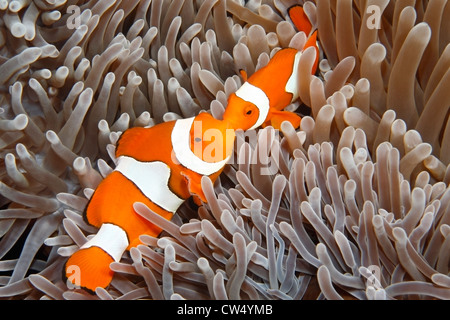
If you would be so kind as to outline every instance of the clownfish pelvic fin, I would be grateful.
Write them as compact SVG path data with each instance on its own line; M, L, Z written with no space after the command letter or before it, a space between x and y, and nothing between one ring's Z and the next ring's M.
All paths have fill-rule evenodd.
M181 174L185 179L188 186L188 191L192 194L194 201L197 205L201 205L201 202L207 203L206 197L203 192L201 185L201 176L197 176L190 174L186 171L182 171Z

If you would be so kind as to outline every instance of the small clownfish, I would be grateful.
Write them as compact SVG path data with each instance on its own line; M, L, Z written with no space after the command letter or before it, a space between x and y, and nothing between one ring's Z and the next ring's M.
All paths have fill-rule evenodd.
M135 212L132 205L136 202L141 202L166 219L170 219L182 203L192 195L197 204L200 198L204 203L206 200L201 187L201 178L206 175L214 182L231 156L235 139L234 130L230 129L224 121L214 119L209 113L201 113L195 117L162 123L149 128L132 128L125 131L119 139L116 150L116 167L97 187L89 202L83 215L86 222L100 229L96 235L85 243L82 247L69 258L65 265L64 277L75 285L85 288L89 292L94 292L97 287L106 288L112 280L113 272L108 265L114 261L119 262L124 251L141 244L139 236L143 234L158 236L162 230ZM74 270L79 270L79 277L74 276Z
M319 57L319 52L317 40L317 31L313 29L311 23L300 5L296 5L288 9L288 13L292 21L298 30L304 32L309 37L302 51L292 48L283 48L276 53L265 67L261 68L248 78L245 70L240 70L241 76L245 82L236 92L231 94L228 99L228 104L223 115L223 119L228 122L232 128L245 130L254 129L260 126L272 125L276 129L280 129L282 121L289 121L296 128L300 126L301 117L295 113L282 110L298 98L298 66L301 55L308 48L313 46L316 50L316 59L310 73L315 74L318 65Z

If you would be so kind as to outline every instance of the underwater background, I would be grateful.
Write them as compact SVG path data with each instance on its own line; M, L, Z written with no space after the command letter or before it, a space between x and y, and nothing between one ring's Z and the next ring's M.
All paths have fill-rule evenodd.
M400 299L450 299L450 119L450 5L447 0L318 0L314 1L164 0L0 0L0 299ZM197 208L187 201L170 222L141 206L139 214L165 230L159 237L141 236L142 243L110 266L116 273L111 285L92 294L66 285L62 277L64 261L98 231L84 222L81 214L96 187L114 168L114 148L120 133L129 128L194 116L204 109L220 119L227 104L227 97L243 83L238 71L243 68L250 75L266 64L277 50L284 47L302 49L307 37L292 26L286 11L293 4L301 4L318 33L320 48L319 71L313 76L309 72L316 56L307 50L299 61L300 100L287 108L304 116L298 130L285 122L279 132L270 127L253 131L253 138L238 131L234 158L214 185L206 179L202 184L208 203Z

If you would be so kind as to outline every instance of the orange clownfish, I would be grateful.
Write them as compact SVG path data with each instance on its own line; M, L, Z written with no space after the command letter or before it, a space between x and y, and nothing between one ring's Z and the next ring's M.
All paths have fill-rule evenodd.
M218 177L231 156L234 143L234 130L228 128L225 122L213 118L209 113L201 113L195 117L162 123L149 128L136 127L124 131L118 142L116 150L116 168L98 186L91 198L84 213L84 218L89 224L99 228L99 232L69 258L65 265L65 276L68 281L93 293L97 287L108 287L114 275L109 266L114 261L119 261L124 251L141 244L139 236L143 234L158 236L162 230L136 213L133 208L134 202L141 202L166 219L170 219L182 203L192 195L206 202L201 186L201 177L208 176L213 181ZM79 270L79 277L74 277L74 271Z
M316 51L316 59L312 69L312 74L316 73L319 57L319 52L317 40L317 31L312 32L312 26L303 10L301 6L297 5L289 8L288 12L291 19L299 31L304 31L309 37L302 51L292 48L285 48L278 51L272 58L267 65L257 71L247 79L245 71L241 70L241 74L245 82L237 91L229 96L228 103L222 119L230 123L231 128L244 130L253 129L262 126L272 125L274 128L279 129L283 121L290 121L295 129L300 125L301 117L295 113L282 110L298 98L298 68L299 60L304 50L309 47L315 47Z

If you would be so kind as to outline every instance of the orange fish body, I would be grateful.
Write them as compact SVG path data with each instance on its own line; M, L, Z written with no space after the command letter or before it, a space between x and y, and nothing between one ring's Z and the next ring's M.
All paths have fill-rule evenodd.
M101 182L90 199L84 214L85 220L90 224L99 228L99 232L70 257L66 263L66 278L73 283L93 292L98 287L107 287L112 280L113 274L108 265L114 261L119 261L124 251L140 244L139 236L143 234L158 236L162 230L136 213L133 208L134 202L141 202L166 219L170 219L182 203L192 195L206 202L200 183L202 176L209 176L212 181L217 178L231 155L234 141L234 131L229 129L226 123L215 119L207 113L202 113L194 118L165 122L149 128L133 128L125 131L120 137L116 151L116 169ZM73 276L74 270L80 270L79 278Z
M312 27L308 19L301 6L296 5L290 8L288 12L293 22L299 31L303 31L308 35L311 33L302 51L299 51L293 48L285 48L278 51L272 58L267 65L257 71L247 79L246 73L242 70L241 73L245 82L237 91L229 96L227 107L222 119L230 123L231 128L244 130L253 129L262 126L272 125L274 128L279 129L283 121L289 121L296 128L300 125L301 117L295 113L282 110L298 98L298 64L303 51L310 47L315 47L316 51L316 59L311 71L313 75L317 69L319 57L319 53L317 41L317 31L311 32Z

